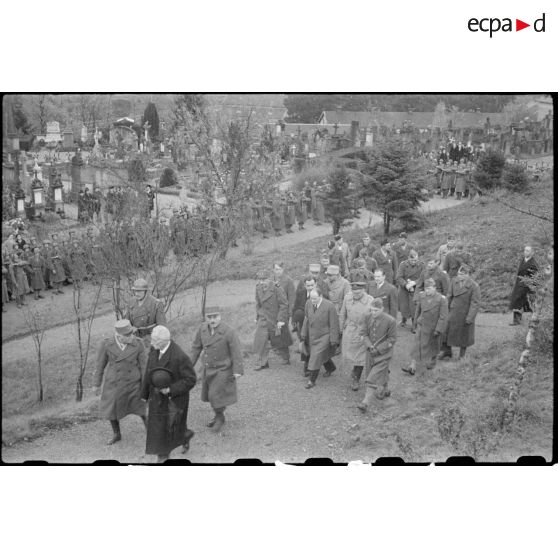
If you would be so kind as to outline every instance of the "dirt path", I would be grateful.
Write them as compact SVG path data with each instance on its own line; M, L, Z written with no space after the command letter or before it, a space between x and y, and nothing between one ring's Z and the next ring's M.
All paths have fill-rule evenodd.
M189 425L196 433L186 458L198 463L231 462L240 458L258 458L265 462L302 462L310 457L328 457L338 462L359 459L369 462L383 455L397 455L396 434L408 436L420 447L429 448L419 459L444 459L451 454L436 441L434 413L458 392L474 399L497 385L457 368L455 363L443 363L425 377L409 377L399 370L405 360L414 336L407 330L398 327L398 336L390 381L392 396L385 401L375 402L373 411L366 415L361 415L356 406L362 397L362 390L356 393L349 390L350 380L338 361L339 370L329 378L320 377L316 388L305 391L297 355L293 353L290 366L279 366L276 358L270 361L270 370L253 371L253 357L246 359L246 375L239 380L239 403L227 410L227 422L221 434L214 435L204 425L211 416L209 406L200 401L200 385L196 386L191 393ZM137 417L127 417L122 424L124 440L115 446L105 446L111 432L107 421L97 421L58 431L52 431L31 442L23 442L2 450L3 461L10 463L37 460L62 463L85 463L109 459L133 463L154 463L155 457L144 455L145 437L143 426ZM503 341L510 338L516 330L507 326L508 316L500 314L480 314L477 319L477 343L469 352L468 359L476 360L476 353L496 340ZM182 457L179 449L170 456L176 460ZM483 369L490 364L477 362Z

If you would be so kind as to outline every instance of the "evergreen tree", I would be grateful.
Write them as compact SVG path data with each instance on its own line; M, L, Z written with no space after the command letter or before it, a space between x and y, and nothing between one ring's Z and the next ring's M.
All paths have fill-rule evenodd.
M514 192L523 193L528 189L529 181L525 168L519 164L506 164L503 171L502 178L502 184L505 188Z
M356 205L359 196L354 177L349 173L345 167L341 166L335 168L329 173L327 184L320 194L327 218L332 222L333 234L338 234L341 227L352 224L352 218L359 218L359 212Z
M363 165L361 170L365 177L363 181L363 197L365 206L369 209L374 209L383 215L384 223L384 234L389 235L391 221L395 218L408 217L410 211L418 209L422 201L426 201L428 197L424 190L425 182L425 172L412 161L409 150L398 140L389 140L376 146L366 154L367 162Z
M150 102L147 106L144 112L142 126L147 122L149 123L150 127L148 132L151 139L157 138L159 135L159 118L158 113L156 107L154 103Z
M506 161L504 155L499 152L490 150L483 155L479 160L475 171L473 175L473 178L481 191L490 190L494 189L500 186L501 182L502 174Z

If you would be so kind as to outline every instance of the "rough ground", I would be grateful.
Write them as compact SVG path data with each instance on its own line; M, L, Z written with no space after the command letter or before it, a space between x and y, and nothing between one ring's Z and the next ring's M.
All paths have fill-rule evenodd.
M291 366L279 366L273 357L270 370L253 371L253 356L246 359L246 375L239 380L240 401L227 412L227 422L221 434L215 435L203 425L211 416L209 406L200 401L199 383L191 393L189 425L196 433L186 458L197 463L231 462L240 458L257 458L263 461L303 462L310 457L328 457L339 463L359 459L368 462L385 455L402 455L395 440L398 434L406 440L412 440L416 460L440 460L452 455L452 451L443 445L436 434L434 412L459 393L482 397L498 387L495 383L486 384L486 378L475 378L471 372L455 374L456 363L443 363L425 377L409 377L400 371L413 335L407 330L398 327L399 336L391 376L392 398L376 403L368 415L362 415L356 406L362 396L362 390L356 393L349 390L350 380L340 367L330 378L319 377L316 389L306 391L297 356L293 353ZM104 444L111 434L108 421L96 421L49 432L32 442L23 442L2 450L2 459L9 464L29 460L45 460L52 463L86 463L107 459L133 463L152 463L156 458L144 455L145 436L142 422L136 417L127 417L122 424L124 438L121 443L110 447ZM508 316L483 314L477 318L477 343L471 351L470 359L495 341L502 343L510 339L516 330L507 326ZM514 459L530 452L528 443L509 458ZM172 453L172 459L180 459L182 455L179 449Z

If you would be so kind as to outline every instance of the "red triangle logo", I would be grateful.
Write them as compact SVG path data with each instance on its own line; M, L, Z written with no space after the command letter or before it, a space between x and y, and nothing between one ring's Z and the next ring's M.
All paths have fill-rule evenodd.
M528 27L530 27L530 24L524 22L518 19L516 19L516 31L519 31Z

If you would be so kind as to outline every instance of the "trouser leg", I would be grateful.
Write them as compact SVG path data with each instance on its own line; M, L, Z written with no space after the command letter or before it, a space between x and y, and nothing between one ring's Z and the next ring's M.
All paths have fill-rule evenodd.
M301 355L301 359L303 362L303 375L306 377L310 375L310 371L309 373L308 368L309 355L305 355L303 354Z
M355 365L354 367L353 365L352 376L352 382L351 389L356 392L359 388L359 384L360 380L363 370L363 366L359 366Z
M224 424L225 422L225 417L224 412L226 408L227 407L221 407L219 408L214 408L215 415L213 427L212 428L214 432L219 432Z
M289 364L290 355L288 347L283 347L279 348L275 348L274 351L282 360L282 364Z
M323 364L325 371L325 375L329 376L330 375L336 370L336 366L335 365L331 359L329 359L329 360L323 363Z
M121 434L119 422L118 420L110 420L111 428L112 426L113 435L112 439L108 441L107 445L111 445L121 440Z
M466 347L460 347L459 355L459 359L460 359L464 357L466 352Z
M438 356L440 359L448 357L451 358L452 354L451 347L447 345L447 343L442 341L441 345L440 352Z

